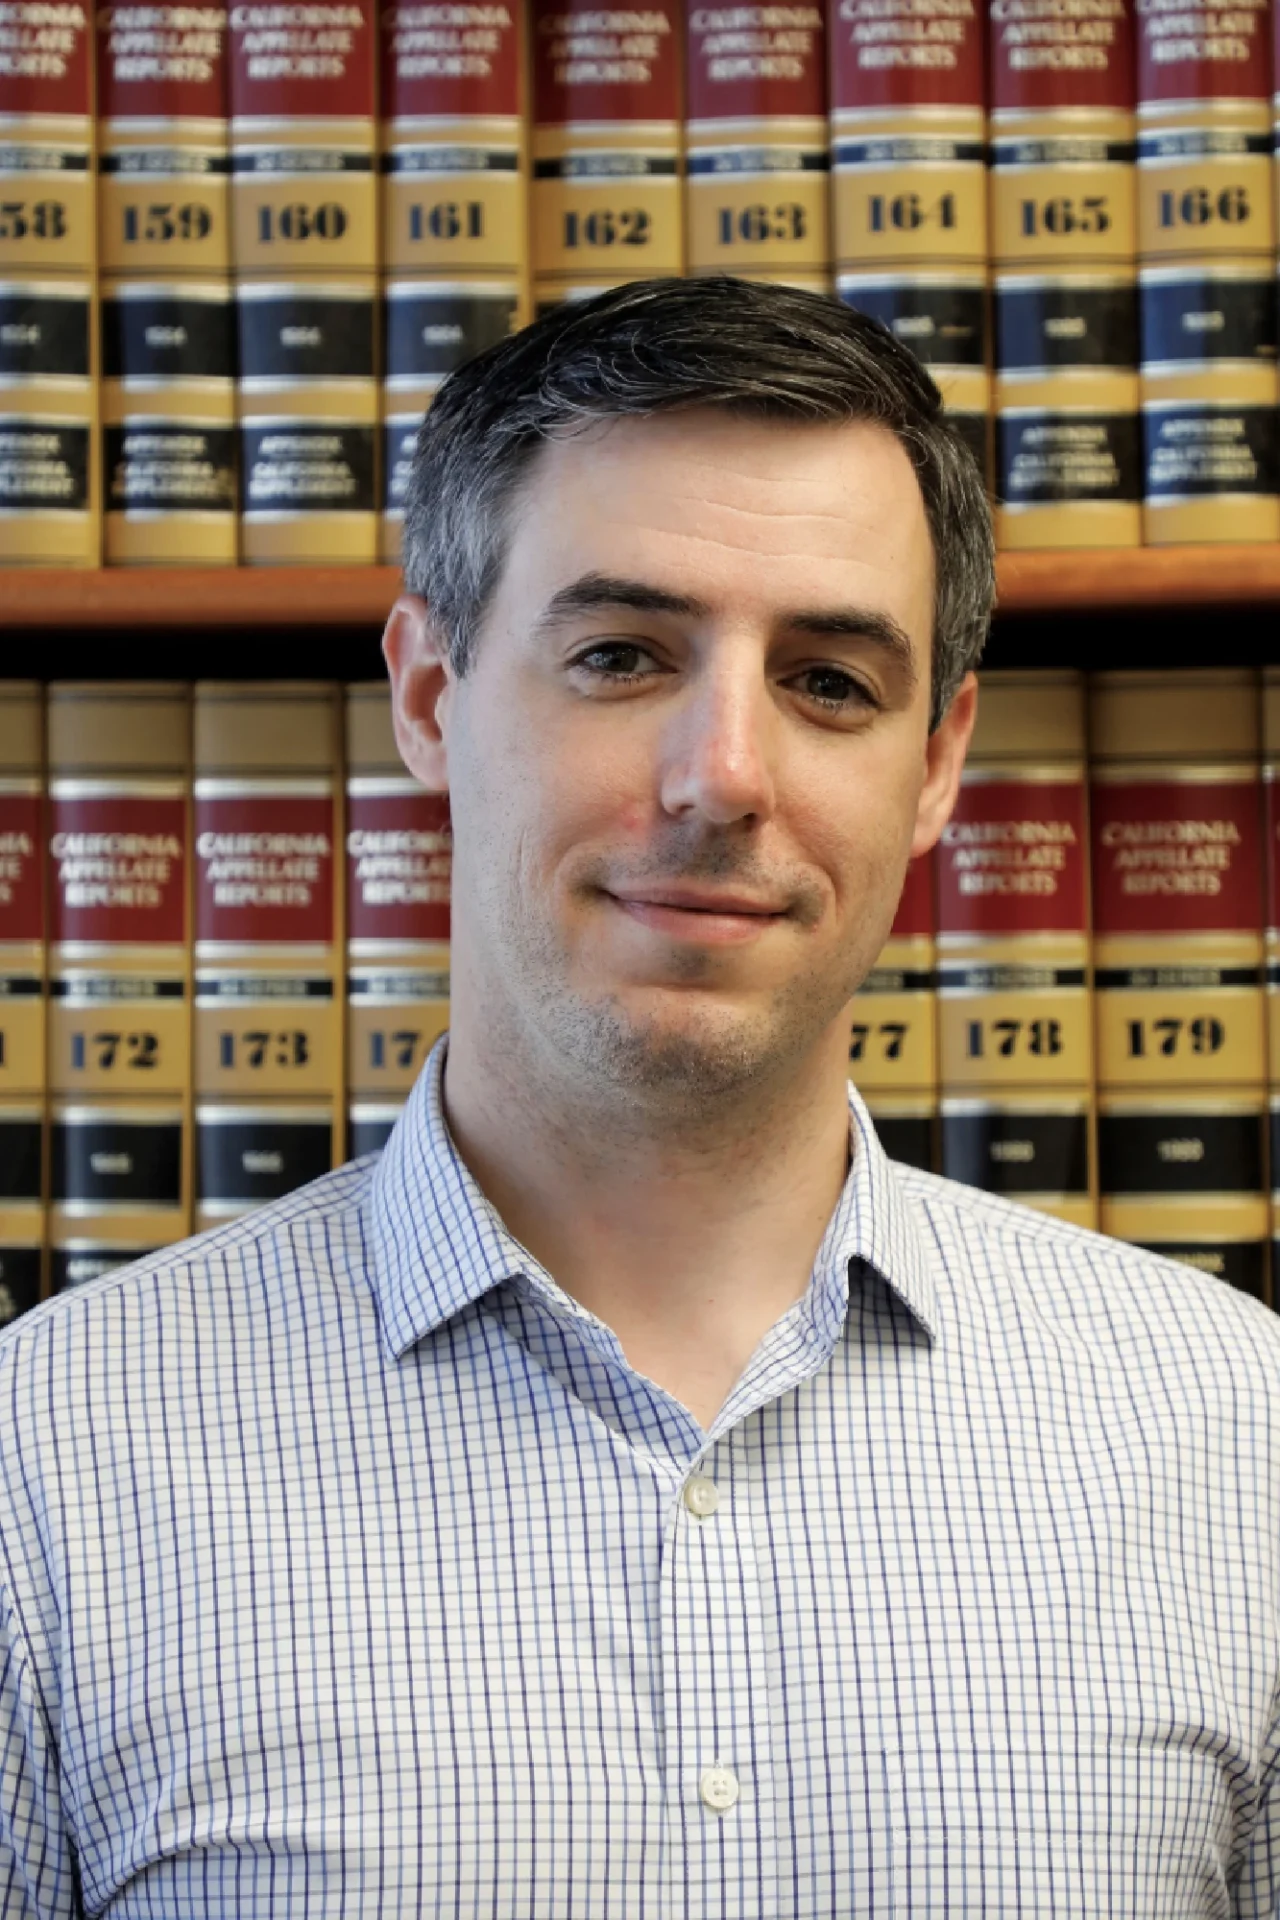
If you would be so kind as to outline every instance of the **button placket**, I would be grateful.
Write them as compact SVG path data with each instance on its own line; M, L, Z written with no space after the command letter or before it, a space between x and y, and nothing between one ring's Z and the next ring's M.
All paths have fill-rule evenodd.
M736 1920L771 1920L777 1910L773 1786L769 1770L769 1697L765 1627L762 1614L745 1445L739 1428L713 1446L682 1484L670 1513L662 1570L664 1727L670 1874L667 1891L671 1920L686 1920L714 1908L733 1912Z

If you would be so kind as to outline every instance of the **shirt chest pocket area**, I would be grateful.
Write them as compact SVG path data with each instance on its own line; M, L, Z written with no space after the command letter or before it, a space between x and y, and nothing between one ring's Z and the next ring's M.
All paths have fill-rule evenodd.
M884 1757L892 1833L893 1916L982 1916L982 1920L1024 1920L1050 1914L1060 1920L1228 1920L1231 1910L1225 1871L1231 1840L1231 1797L1218 1761L1205 1753L1119 1741L1050 1747L921 1746L887 1750Z

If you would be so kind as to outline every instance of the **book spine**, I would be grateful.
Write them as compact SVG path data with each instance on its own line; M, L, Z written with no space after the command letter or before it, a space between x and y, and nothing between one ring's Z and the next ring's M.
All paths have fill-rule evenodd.
M451 833L447 795L427 793L405 772L395 745L386 683L356 684L347 689L347 785L346 789L348 1149L352 1157L381 1148L434 1041L447 1027L449 1014Z
M588 0L533 0L531 16L533 108L531 216L534 303L537 310L623 282L682 273L684 254L680 168L682 13L675 0L659 0L639 17L633 12L597 8Z
M910 864L890 935L853 1001L850 1041L850 1076L866 1101L886 1151L893 1158L931 1171L937 1168L938 1069L933 856L927 856Z
M216 5L131 10L103 4L97 14L104 554L107 564L233 564L237 556L234 348L231 301L225 9Z
M686 187L687 269L690 274L726 273L750 279L783 282L826 294L831 284L828 178L825 21L820 3L770 12L722 6L692 6L687 18Z
M189 700L186 687L164 684L65 684L51 685L48 696L49 966L48 1067L51 1133L51 1255L54 1292L181 1238L190 1227Z
M1264 816L1265 952L1267 999L1268 1068L1270 1121L1268 1165L1271 1199L1270 1262L1270 1302L1274 1307L1280 1299L1280 669L1269 667L1262 671L1262 732Z
M281 19L272 4L236 6L230 16L232 252L238 295L241 558L249 564L372 564L378 552L377 196L375 93L376 30L372 0L324 0Z
M195 692L195 986L196 1218L203 1227L280 1197L335 1165L342 1082L342 1040L339 998L342 931L336 850L340 842L337 689L325 683L197 684Z
M47 6L43 0L15 0L6 8L4 57L0 67L0 564L96 566L100 537L96 409L95 238L93 182L92 62L88 16L77 0Z
M1110 1233L1220 1274L1253 1294L1264 1295L1268 1212L1265 1172L1266 1059L1263 978L1262 844L1256 685L1252 674L1206 671L1098 674L1090 691L1091 789L1101 1226Z
M1221 15L1217 30L1182 12L1147 9L1138 12L1138 223L1146 544L1280 539L1280 434L1278 430L1268 5Z
M1141 452L1137 362L1136 215L1133 26L1128 0L1111 0L1085 20L1062 8L1018 5L993 0L990 23L991 94L990 199L996 358L996 511L998 542L1004 548L1136 547L1141 541Z
M381 557L388 564L399 560L405 489L417 428L437 388L453 369L503 338L528 317L527 164L524 112L526 85L520 10L499 3L468 19L449 6L405 4L387 7L381 16L382 130L383 383Z
M929 368L985 473L989 470L990 362L988 314L986 134L982 19L976 0L831 0L829 17L833 236L837 294L842 301L882 320Z
M9 682L0 687L0 1325L35 1305L44 1293L46 1009L46 895L44 883L43 709L40 686L30 682Z
M1097 1224L1091 1121L1094 1081L1088 904L1084 690L1079 674L1042 672L984 674L980 696L980 720L956 806L937 853L942 1172L1085 1227Z

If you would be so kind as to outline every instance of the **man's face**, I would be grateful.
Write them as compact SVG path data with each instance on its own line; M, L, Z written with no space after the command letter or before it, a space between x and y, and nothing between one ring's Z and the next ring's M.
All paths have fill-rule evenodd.
M454 967L504 1028L536 1043L572 1074L705 1098L794 1067L817 1046L845 1047L844 1008L887 937L909 854L931 844L947 815L964 746L928 733L934 559L919 487L900 443L877 425L757 423L704 411L604 423L542 452L511 519L507 560L464 679L447 672L435 706L454 818Z

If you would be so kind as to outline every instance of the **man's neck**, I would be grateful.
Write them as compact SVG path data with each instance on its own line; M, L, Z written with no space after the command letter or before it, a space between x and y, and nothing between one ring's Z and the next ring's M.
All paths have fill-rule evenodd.
M709 1427L763 1336L804 1292L817 1251L848 1173L849 1128L843 1045L828 1046L728 1127L677 1125L636 1127L634 1102L613 1131L598 1107L589 1115L539 1086L536 1076L512 1070L512 1056L466 1023L451 1031L445 1079L445 1107L453 1138L467 1166L510 1230L567 1292L614 1331L631 1366L680 1399L704 1428Z

